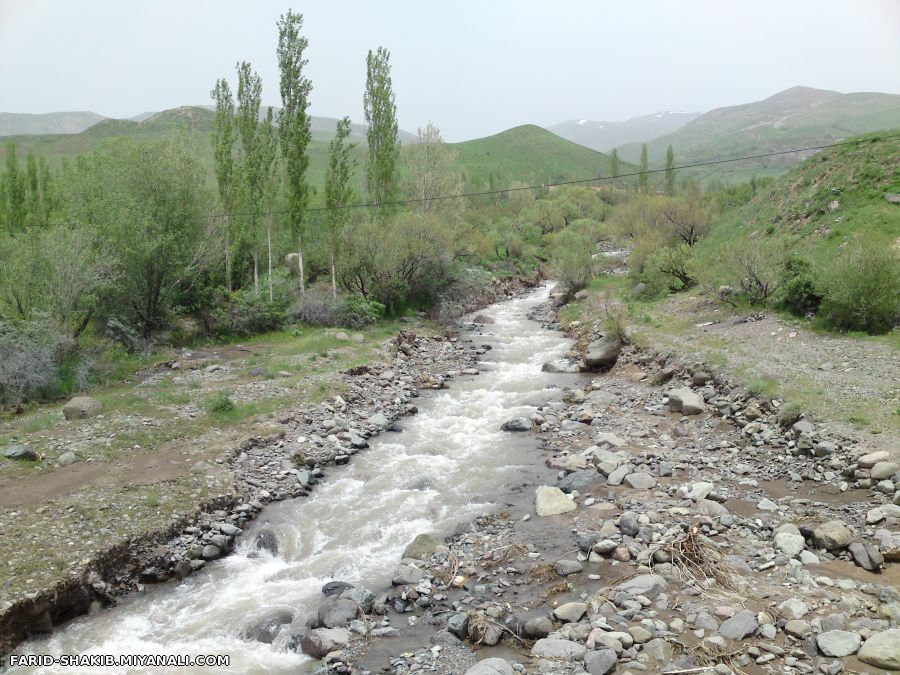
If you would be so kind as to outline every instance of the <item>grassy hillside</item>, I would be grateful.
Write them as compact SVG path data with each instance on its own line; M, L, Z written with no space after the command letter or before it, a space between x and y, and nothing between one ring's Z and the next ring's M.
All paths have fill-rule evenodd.
M666 111L634 118L620 122L607 122L588 120L572 120L551 126L547 129L566 139L597 151L606 152L626 144L645 142L675 131L700 116L700 113Z
M801 239L800 246L821 261L827 261L845 244L858 239L881 243L887 247L900 247L900 204L889 202L884 195L900 193L900 128L858 137L868 139L891 135L889 139L831 148L810 158L755 194L746 204L722 214L705 243L712 246L739 239L780 233Z
M855 93L847 94L801 87L795 87L758 102L713 110L697 118L677 131L660 137L647 143L651 165L663 165L667 146L672 144L678 164L692 163L827 144L859 134L900 126L900 95L876 93ZM776 175L808 157L807 152L697 170L702 178L714 176L734 181L745 179L752 175ZM629 161L636 161L640 153L640 144L631 144L620 148L620 155Z
M105 118L103 116L93 112L85 111L74 111L40 114L14 113L0 112L0 136L23 134L69 134L78 133Z
M468 185L483 188L492 185L502 188L513 182L543 183L552 181L582 178L609 173L609 160L607 156L563 139L537 126L530 125L515 128L490 137L450 145L459 152L459 163ZM105 119L78 134L26 135L8 137L16 144L17 155L23 160L29 151L46 158L51 166L58 166L62 159L91 151L112 138L125 137L141 140L180 136L187 143L193 144L205 165L212 167L213 156L210 137L214 113L203 107L184 107L158 113L142 122ZM309 150L311 183L320 185L324 182L330 133L329 118L318 118ZM358 144L355 151L359 171L364 163L365 155L362 126L353 133ZM5 144L0 144L0 162L5 154ZM623 165L623 173L629 169Z
M457 143L450 146L459 153L459 160L468 185L480 185L498 188L508 187L509 182L516 181L536 184L584 178L609 174L610 165L608 156L564 139L540 127L533 125L522 125L488 137ZM623 163L622 173L629 169Z

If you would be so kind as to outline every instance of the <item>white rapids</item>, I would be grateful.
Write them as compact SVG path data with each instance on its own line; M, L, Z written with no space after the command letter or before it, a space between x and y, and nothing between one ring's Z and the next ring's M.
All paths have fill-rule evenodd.
M501 424L511 417L533 413L535 406L560 395L546 386L572 384L578 376L542 373L542 363L559 358L572 344L560 333L546 330L526 316L530 309L547 300L551 287L545 286L529 295L493 305L478 313L495 319L472 337L476 343L492 345L479 364L482 374L452 379L449 389L422 396L417 415L399 421L403 433L386 433L371 441L371 448L356 455L347 467L329 467L327 479L308 497L269 505L242 537L234 554L215 562L183 582L163 584L123 599L118 606L74 620L45 638L28 641L16 652L28 654L228 654L230 667L157 669L152 672L297 673L309 658L283 648L292 628L300 628L323 600L320 589L325 582L335 579L361 583L377 593L386 587L406 545L419 533L451 534L456 524L492 509L491 500L519 478L538 457L534 435L500 432ZM284 627L272 645L241 639L242 629L263 612L280 606L295 611L294 625ZM276 530L280 555L248 554L255 531L264 524ZM16 673L73 673L72 668L15 668ZM135 668L90 667L91 674L147 672Z

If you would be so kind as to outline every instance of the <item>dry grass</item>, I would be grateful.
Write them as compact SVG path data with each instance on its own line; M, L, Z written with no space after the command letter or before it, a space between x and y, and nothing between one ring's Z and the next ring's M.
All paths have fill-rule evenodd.
M723 588L731 591L738 590L742 585L740 578L732 566L728 563L724 554L707 538L700 533L698 526L693 526L686 534L660 549L668 555L671 563L687 583L691 583L703 593L714 582Z

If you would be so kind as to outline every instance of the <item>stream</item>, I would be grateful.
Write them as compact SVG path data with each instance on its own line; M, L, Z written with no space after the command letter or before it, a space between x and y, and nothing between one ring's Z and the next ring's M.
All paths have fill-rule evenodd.
M551 287L545 286L526 296L498 303L477 313L495 321L461 336L492 347L479 363L480 375L456 378L446 389L422 395L417 415L399 420L402 433L389 432L371 440L371 448L356 455L349 466L328 468L328 478L308 497L269 505L241 537L234 553L181 582L148 587L145 593L128 596L116 607L74 620L45 638L28 641L17 652L32 654L228 654L231 666L215 671L234 673L297 673L309 657L284 649L284 643L324 599L320 588L330 580L351 581L379 592L386 588L407 544L422 532L447 535L459 524L495 507L493 502L529 476L541 461L534 435L500 432L501 423L512 417L531 414L538 405L560 398L560 387L574 383L578 376L542 373L541 364L560 357L572 343L560 333L547 330L526 316L532 308L547 300ZM271 645L241 638L244 628L268 610L284 607L294 612L294 624L284 627ZM277 557L256 551L250 542L263 524L275 530L280 543ZM75 672L62 667L18 668L15 673ZM90 673L139 673L139 669L94 667ZM171 672L192 672L190 668L173 668Z

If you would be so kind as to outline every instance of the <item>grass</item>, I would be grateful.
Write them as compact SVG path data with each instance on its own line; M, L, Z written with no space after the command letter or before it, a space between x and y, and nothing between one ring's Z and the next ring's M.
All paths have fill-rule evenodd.
M767 398L774 398L778 396L780 390L778 381L772 378L762 377L755 377L747 382L746 386L748 391L755 396Z

